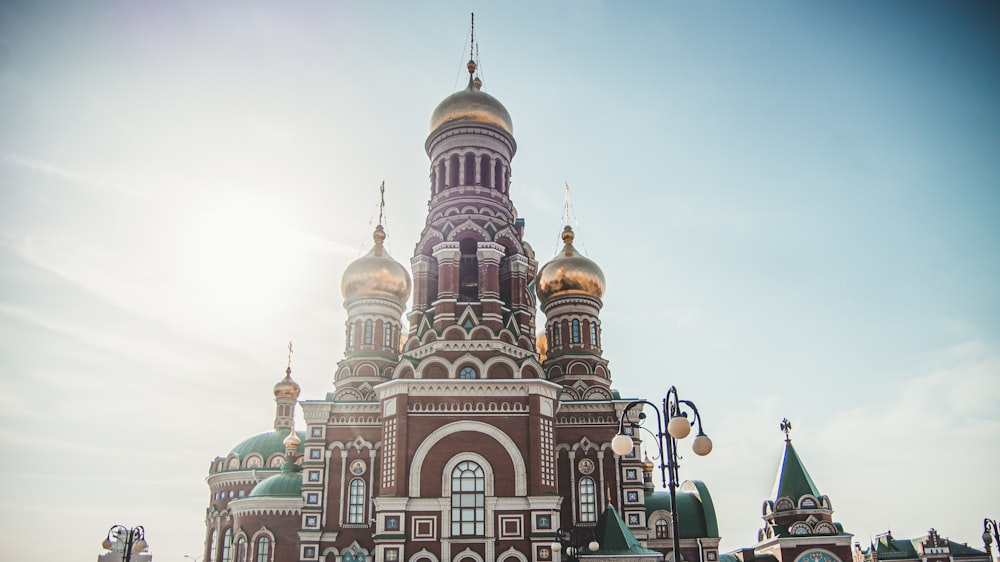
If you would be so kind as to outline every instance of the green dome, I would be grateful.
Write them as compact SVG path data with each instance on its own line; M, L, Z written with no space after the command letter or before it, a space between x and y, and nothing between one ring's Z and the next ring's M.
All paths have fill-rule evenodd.
M714 505L706 485L700 481L685 481L676 491L677 500L679 534L681 538L720 537ZM645 503L647 518L654 512L658 510L670 511L670 494L664 490L645 494Z
M252 453L257 453L261 455L265 463L274 453L284 454L285 451L283 441L290 433L290 429L281 429L264 433L249 438L237 445L231 450L231 454L236 454L242 459ZM300 445L298 450L300 453L304 451L304 442L306 438L305 431L297 431L296 433L300 439Z
M302 479L301 467L291 462L285 462L280 473L269 477L257 484L251 491L248 497L290 497L301 498Z

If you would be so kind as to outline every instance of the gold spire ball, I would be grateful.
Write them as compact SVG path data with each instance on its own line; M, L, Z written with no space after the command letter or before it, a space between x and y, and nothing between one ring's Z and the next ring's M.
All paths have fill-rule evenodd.
M373 234L374 246L368 253L350 264L346 269L342 278L342 295L346 301L367 297L378 297L389 298L404 306L410 295L411 287L411 279L406 269L392 258L384 248L383 243L386 237L383 227L379 223Z
M291 371L289 366L286 370L286 376L280 381L274 385L273 390L275 398L285 398L298 399L301 390L299 384L292 380L290 375Z
M572 294L586 295L601 300L605 289L605 280L602 270L591 260L579 254L573 245L574 235L572 228L567 224L562 234L564 245L563 250L554 258L540 268L535 283L537 295L543 305L554 297Z

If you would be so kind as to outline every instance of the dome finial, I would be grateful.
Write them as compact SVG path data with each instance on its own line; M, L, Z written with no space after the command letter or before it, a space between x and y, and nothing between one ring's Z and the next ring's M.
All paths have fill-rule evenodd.
M288 358L286 370L286 375L290 377L291 371L291 363L293 351L293 345L290 339L288 346Z
M787 418L783 418L778 428L785 433L785 439L786 443L790 443L790 438L789 434L792 427L791 423Z

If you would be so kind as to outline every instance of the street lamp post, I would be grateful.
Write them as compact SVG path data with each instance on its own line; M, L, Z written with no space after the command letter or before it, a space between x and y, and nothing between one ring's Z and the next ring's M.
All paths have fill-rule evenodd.
M693 402L679 398L676 387L671 386L663 400L663 410L668 419L665 425L661 413L655 404L646 400L634 400L627 405L621 414L619 432L611 443L613 451L620 456L625 456L633 450L634 444L632 435L626 433L626 426L632 429L639 428L649 430L641 426L646 417L643 412L638 413L638 422L631 421L628 416L632 408L641 404L650 406L657 414L656 432L650 434L655 435L659 453L661 476L664 486L668 488L670 496L672 541L675 562L681 561L676 498L676 490L678 483L678 463L677 440L686 438L690 433L691 427L697 425L697 434L692 444L692 449L698 456L708 455L712 449L711 439L703 432L701 418L696 406ZM692 419L690 419L687 409L691 411Z
M106 538L101 545L106 550L113 551L116 544L122 544L122 562L130 562L133 553L139 553L145 550L148 545L144 537L144 529L141 525L133 528L128 528L122 525L113 525L109 530Z
M991 545L995 541L998 545L998 559L1000 559L1000 527L997 520L992 520L988 518L984 518L984 530L982 537L987 555L990 560L992 560Z
M573 527L569 528L559 528L556 532L556 536L557 542L552 543L551 548L553 552L559 552L565 550L567 562L579 562L579 555L584 548L592 552L599 550L600 545L596 540L591 530L585 530ZM583 535L582 530L590 534L590 541L583 540L586 535L578 537L578 533Z

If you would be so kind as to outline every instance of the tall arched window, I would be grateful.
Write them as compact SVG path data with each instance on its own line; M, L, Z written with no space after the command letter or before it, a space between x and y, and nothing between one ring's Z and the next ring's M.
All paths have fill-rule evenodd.
M233 535L231 529L227 529L224 534L222 549L221 562L232 562L233 558L232 557Z
M387 322L386 321L384 331L384 344L383 344L385 348L391 348L392 342L392 325Z
M271 540L266 536L262 536L257 540L256 547L256 562L270 562Z
M472 238L464 238L460 242L459 283L459 301L478 301L478 270L477 249L478 245L476 240Z
M596 488L593 478L585 477L580 480L579 485L580 517L580 522L596 522L597 518L596 505Z
M218 539L216 530L213 530L211 536L209 543L209 550L206 556L206 562L211 562L216 560L216 555L217 545Z
M475 170L476 164L474 155L470 153L466 155L464 160L465 176L464 185L475 185Z
M453 469L451 477L451 508L452 536L485 536L485 478L483 468L473 461L463 461Z
M246 540L244 536L240 536L236 543L235 554L235 558L236 562L246 562Z
M593 347L598 347L597 336L597 326L596 322L591 321L589 324L590 328L590 342Z
M668 527L668 523L665 518L661 518L656 521L655 526L655 535L657 539L664 539L669 538Z
M363 343L367 345L372 344L372 340L373 324L372 320L366 320L364 326L364 336Z
M448 187L455 187L459 185L459 159L458 155L453 155L449 158L448 165Z
M483 155L480 160L480 184L487 187L492 187L492 183L490 175L491 171L490 159L488 155Z
M365 484L362 479L358 478L350 481L349 493L348 524L361 524L365 523L364 513L365 501Z
M571 325L571 342L575 344L580 342L581 335L580 334L580 321L577 319L573 319Z
M505 192L502 185L502 175L503 171L502 166L500 160L497 160L495 164L493 181L494 181L493 187L501 192Z
M352 348L354 346L355 328L353 323L348 326L347 343L348 348Z

